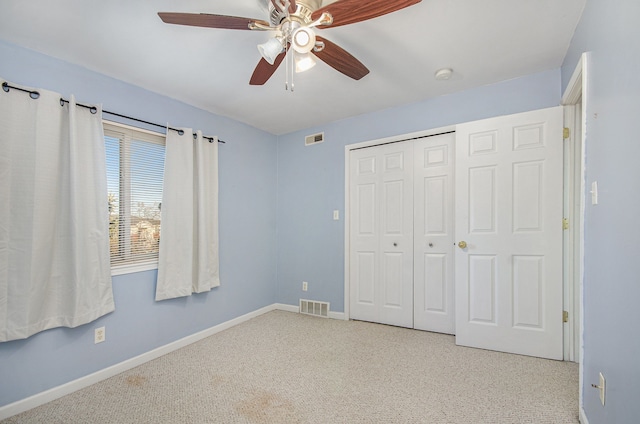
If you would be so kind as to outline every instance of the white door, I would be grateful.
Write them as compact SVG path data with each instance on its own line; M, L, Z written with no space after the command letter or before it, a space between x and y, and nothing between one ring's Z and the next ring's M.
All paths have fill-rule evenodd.
M406 327L413 327L413 161L412 155L413 149L412 143L396 143L387 145L350 151L350 318Z
M455 134L444 134L414 141L414 328L424 330L451 334L455 333L454 294L454 226L453 211L454 191L454 152Z
M561 360L563 356L562 335L562 185L563 177L562 108L547 109L463 124L456 127L456 241L466 243L466 247L455 248L456 332L456 344Z

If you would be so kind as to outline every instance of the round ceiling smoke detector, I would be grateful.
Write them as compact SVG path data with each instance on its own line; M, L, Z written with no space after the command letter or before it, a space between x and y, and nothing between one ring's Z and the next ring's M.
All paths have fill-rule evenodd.
M451 68L444 68L436 71L435 75L435 79L440 81L444 80L448 80L451 78L453 71Z

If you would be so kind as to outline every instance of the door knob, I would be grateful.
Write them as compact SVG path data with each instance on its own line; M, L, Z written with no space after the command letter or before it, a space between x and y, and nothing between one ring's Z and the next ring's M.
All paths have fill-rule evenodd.
M462 249L464 249L468 246L467 245L466 241L461 241L458 243L458 247Z

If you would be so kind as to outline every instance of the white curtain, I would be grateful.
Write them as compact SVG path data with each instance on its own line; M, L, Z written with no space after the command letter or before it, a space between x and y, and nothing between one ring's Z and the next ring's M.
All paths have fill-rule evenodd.
M60 94L39 89L40 97L34 100L26 93L11 88L8 92L0 91L0 341L21 339L43 330L59 326L74 327L87 323L114 310L110 270L106 170L104 141L100 107L96 107L97 113L93 114L86 108L76 106L72 95L68 104L61 105Z
M163 198L161 208L161 230L156 301L186 296L207 291L220 285L219 271L218 227L218 141L216 137L212 142L204 138L199 130L193 138L191 129L183 128L184 135L172 130L167 131L163 192Z

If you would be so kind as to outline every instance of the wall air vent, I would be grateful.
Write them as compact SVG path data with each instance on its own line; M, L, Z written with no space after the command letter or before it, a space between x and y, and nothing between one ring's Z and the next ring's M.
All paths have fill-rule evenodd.
M324 142L324 132L316 134L310 135L305 137L305 146L308 146Z
M328 317L329 310L329 306L330 306L328 302L312 301L310 300L300 299L300 313L310 315L324 317Z

